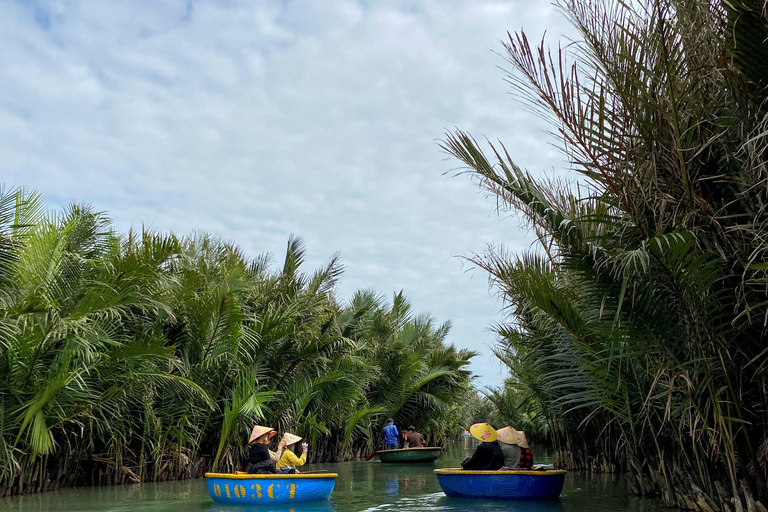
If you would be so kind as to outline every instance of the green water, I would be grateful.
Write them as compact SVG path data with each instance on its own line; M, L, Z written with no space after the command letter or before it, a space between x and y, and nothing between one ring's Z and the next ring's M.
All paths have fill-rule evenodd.
M472 453L475 442L470 439L450 446L434 464L409 465L383 464L377 461L361 461L308 465L306 470L327 469L339 474L331 501L290 505L281 509L273 506L259 507L236 507L213 504L208 495L204 479L188 481L105 487L66 489L35 495L0 498L0 511L49 512L117 511L250 512L321 512L396 511L573 512L597 511L602 512L654 512L669 511L657 500L629 497L624 478L616 475L568 473L561 499L541 502L503 502L447 498L442 492L432 471L436 467L457 467L461 460ZM533 449L537 463L549 462L543 450Z

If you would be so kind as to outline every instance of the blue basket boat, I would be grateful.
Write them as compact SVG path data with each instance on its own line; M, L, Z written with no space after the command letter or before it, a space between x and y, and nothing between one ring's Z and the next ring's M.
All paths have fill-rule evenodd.
M234 474L206 473L208 491L212 499L218 503L235 504L285 504L310 501L327 500L332 494L338 474L334 473L302 474Z
M563 488L566 470L525 470L493 471L470 471L459 469L437 469L433 471L437 476L439 484L446 495L450 497L492 499L523 500L550 499L559 497Z

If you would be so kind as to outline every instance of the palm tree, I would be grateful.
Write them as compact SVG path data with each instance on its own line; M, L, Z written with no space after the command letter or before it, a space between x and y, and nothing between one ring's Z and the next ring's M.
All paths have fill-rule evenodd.
M299 236L289 238L282 268L273 269L268 254L249 259L234 245L203 233L184 238L145 231L121 235L113 230L106 215L76 204L59 213L48 212L39 195L22 189L0 192L0 495L40 491L64 485L114 483L196 477L209 468L234 471L245 461L249 431L256 422L301 434L313 444L312 460L345 460L368 451L380 435L374 426L382 414L421 409L428 433L439 436L457 428L453 414L472 375L465 369L472 354L446 345L447 325L436 328L426 316L411 320L407 299L400 293L390 308L373 292L358 292L348 306L340 304L334 288L344 269L337 254L313 273L303 271L305 248ZM408 345L416 350L402 366L386 356ZM404 384L393 394L378 394L382 381Z
M764 319L768 317L765 265L765 188L768 153L766 118L768 67L754 55L764 55L768 25L762 1L647 0L640 2L565 0L559 5L583 38L553 55L542 46L533 48L524 33L511 35L504 46L513 69L509 80L532 108L552 124L572 169L580 175L578 186L534 178L516 166L504 144L490 144L491 159L473 137L459 131L449 134L443 147L462 162L505 207L521 212L542 242L542 252L515 256L497 248L471 259L490 273L514 316L498 328L501 356L555 424L574 467L629 468L637 492L660 492L668 505L692 508L696 502L739 509L756 494L765 502L766 457L765 338Z

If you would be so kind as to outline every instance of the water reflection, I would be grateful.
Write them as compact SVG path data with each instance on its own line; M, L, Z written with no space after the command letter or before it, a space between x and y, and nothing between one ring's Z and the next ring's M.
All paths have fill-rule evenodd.
M528 501L505 501L501 502L494 500L473 500L457 498L451 498L443 496L435 504L440 510L451 511L449 510L487 512L561 512L564 510L562 502L558 499L550 500Z
M336 512L337 508L336 504L329 500L308 502L302 502L290 504L284 504L278 505L274 504L256 505L231 505L214 503L208 507L207 512Z
M426 495L403 497L395 502L368 507L363 512L399 511L418 512L450 511L485 512L561 512L565 510L560 500L528 501L514 501L480 500L453 498L446 497L443 493L434 493Z
M571 472L567 474L563 493L558 501L519 501L473 500L445 497L432 471L437 467L455 467L474 450L475 439L467 439L449 446L435 463L412 465L388 464L360 461L311 465L312 470L327 469L339 474L331 500L283 505L239 506L212 504L204 479L176 482L150 483L139 485L97 487L66 489L35 495L0 499L0 510L12 512L91 512L99 511L124 512L137 510L156 512L314 512L406 511L411 512L590 512L594 510L614 512L666 512L660 500L629 497L625 477L618 475ZM545 463L549 461L547 452L539 446L534 448L536 463Z

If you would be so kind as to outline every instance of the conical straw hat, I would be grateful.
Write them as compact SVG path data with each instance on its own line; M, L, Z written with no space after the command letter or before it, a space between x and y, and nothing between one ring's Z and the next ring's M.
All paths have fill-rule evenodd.
M498 440L501 442L511 445L518 445L520 440L519 437L519 431L510 426L497 430Z
M497 438L497 432L487 423L479 423L471 426L470 429L470 434L477 439L483 442L494 442Z
M518 431L518 438L519 440L518 445L523 448L529 448L526 435L523 431Z
M298 442L303 438L290 433L285 433L282 440L286 441L286 445L290 446Z
M255 425L250 436L249 441L249 445L253 443L257 439L265 434L269 433L271 438L278 433L270 427L261 426L259 425Z

